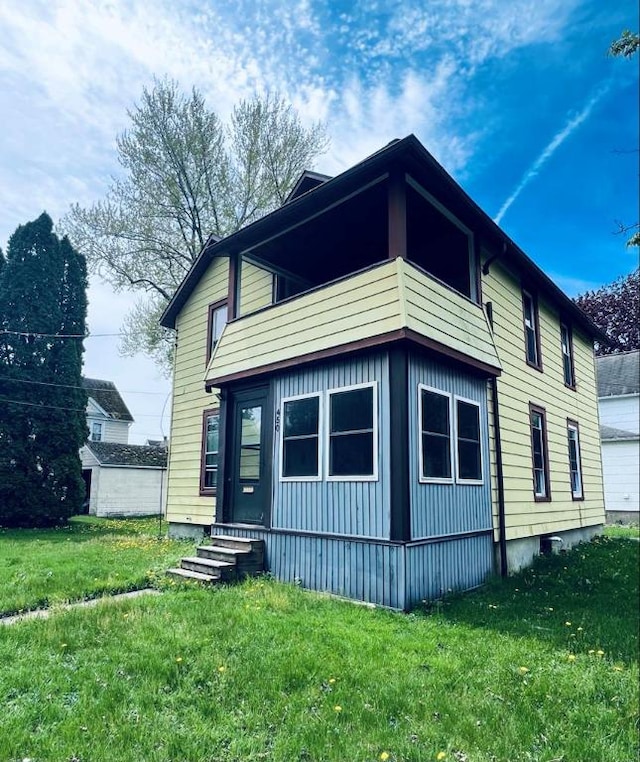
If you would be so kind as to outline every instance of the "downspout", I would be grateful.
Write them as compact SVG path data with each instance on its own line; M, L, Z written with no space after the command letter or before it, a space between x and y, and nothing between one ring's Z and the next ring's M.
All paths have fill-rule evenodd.
M506 530L503 463L502 458L500 421L497 377L491 377L492 403L496 451L496 468L498 499L498 524L500 556L500 572L502 577L506 577L508 573L506 547Z

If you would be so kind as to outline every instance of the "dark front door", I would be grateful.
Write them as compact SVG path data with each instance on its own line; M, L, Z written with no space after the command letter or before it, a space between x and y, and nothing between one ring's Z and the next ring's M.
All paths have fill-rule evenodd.
M269 516L272 460L271 455L271 436L270 411L268 407L268 388L263 388L234 393L232 400L231 468L230 511L232 522L267 525Z

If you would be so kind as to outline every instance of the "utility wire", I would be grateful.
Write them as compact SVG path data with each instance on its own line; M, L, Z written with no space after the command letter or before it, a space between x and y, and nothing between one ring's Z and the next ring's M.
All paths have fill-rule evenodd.
M120 332L116 333L97 333L75 334L44 333L34 332L24 332L1 329L0 331L0 335L10 335L22 337L43 338L60 338L79 339L99 337L120 337L126 335Z
M50 382L44 382L13 378L4 376L0 376L0 381L4 381L52 387L57 387L80 390L81 389L88 391L102 391L108 393L136 394L147 395L164 395L165 392L138 391L126 390L113 389L96 386L80 386Z
M0 403L5 402L3 403L11 404L58 410L82 413L86 415L86 409L80 409L60 406L52 405L48 405L44 403L35 403L9 399L4 398L0 398ZM137 418L145 417L157 419L157 414L137 414ZM123 420L121 419L113 419L116 420Z

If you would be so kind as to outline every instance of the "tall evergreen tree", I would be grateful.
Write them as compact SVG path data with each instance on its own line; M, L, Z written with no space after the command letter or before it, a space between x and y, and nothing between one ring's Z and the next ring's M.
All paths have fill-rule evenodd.
M83 257L76 252L66 238L60 241L54 233L51 218L43 213L38 219L18 228L9 240L6 262L0 270L0 526L44 526L62 523L80 510L84 492L78 450L86 439L86 393L81 387L83 340L86 328L86 268Z

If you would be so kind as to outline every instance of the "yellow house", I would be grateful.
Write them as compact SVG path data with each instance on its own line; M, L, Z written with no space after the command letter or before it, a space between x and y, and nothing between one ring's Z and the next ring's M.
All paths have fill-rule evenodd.
M177 331L168 486L167 515L173 536L223 535L264 541L267 568L278 578L368 601L404 609L449 590L475 587L497 568L504 574L554 546L567 547L598 532L604 520L593 345L603 337L578 308L461 189L413 135L394 142L335 178L304 172L284 206L223 240L208 242L164 313L162 324Z

